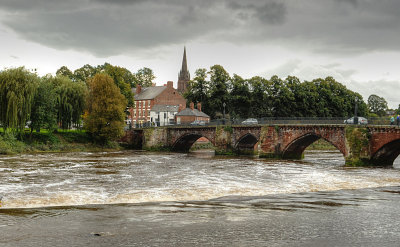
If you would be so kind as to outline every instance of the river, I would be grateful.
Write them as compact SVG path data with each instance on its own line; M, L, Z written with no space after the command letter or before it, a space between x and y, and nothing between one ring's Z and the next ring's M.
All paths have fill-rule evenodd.
M345 168L342 154L335 151L307 151L303 161L267 160L249 157L216 157L206 152L184 154L131 151L122 152L29 154L6 156L0 156L0 193L3 197L0 213L0 246L188 246L399 246L400 238L400 164L396 163L393 168Z

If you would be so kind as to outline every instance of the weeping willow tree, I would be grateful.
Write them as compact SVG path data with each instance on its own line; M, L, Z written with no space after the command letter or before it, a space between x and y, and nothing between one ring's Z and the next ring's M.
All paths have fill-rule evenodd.
M22 131L24 128L29 117L33 100L39 79L37 75L28 71L23 66L18 68L7 69L1 72L0 73L0 121L5 130L10 129L14 131Z
M85 83L81 82L73 82L70 78L63 76L56 76L51 79L56 91L56 96L57 120L60 127L64 129L68 129L72 127L72 125L78 126L81 121L83 112L85 108L85 101L87 93L87 87Z

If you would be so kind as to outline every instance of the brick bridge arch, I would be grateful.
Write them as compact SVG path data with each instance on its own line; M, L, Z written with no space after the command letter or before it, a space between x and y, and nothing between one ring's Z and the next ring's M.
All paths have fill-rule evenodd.
M369 128L369 132L371 136L370 148L371 156L371 163L375 165L384 166L392 166L397 157L400 155L400 128Z
M334 146L346 157L347 153L345 135L345 131L344 127L332 126L282 126L280 130L282 135L281 152L283 158L288 158L301 159L305 149L314 142L321 138L325 140Z
M191 147L199 138L203 137L207 138L215 147L215 128L205 127L194 127L190 128L181 128L171 129L169 135L171 150L179 152L188 152Z
M254 151L254 149L255 145L259 142L261 133L261 127L234 127L232 133L232 145L237 152L250 152Z

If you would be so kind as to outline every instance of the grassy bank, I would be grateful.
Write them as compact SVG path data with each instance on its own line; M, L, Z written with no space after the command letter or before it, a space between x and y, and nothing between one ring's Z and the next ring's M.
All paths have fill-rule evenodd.
M20 134L16 134L0 132L0 154L30 153L31 152L57 152L80 151L90 151L113 150L123 149L116 143L111 143L105 146L95 144L87 133L83 131L59 131L55 133L51 133L44 131L40 132L32 132L34 133L27 132Z

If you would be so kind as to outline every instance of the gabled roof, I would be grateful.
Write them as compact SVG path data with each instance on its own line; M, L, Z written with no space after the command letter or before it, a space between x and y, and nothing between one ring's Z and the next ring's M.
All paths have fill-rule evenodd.
M167 87L168 86L156 86L154 87L150 87L142 88L140 93L134 95L135 100L149 100L153 99L163 92ZM136 88L132 88L132 92L134 93L136 92Z
M179 106L177 105L154 105L151 110L151 111L160 112L178 112L179 108Z
M177 114L175 115L178 116L191 116L204 117L208 117L209 119L209 116L203 112L201 112L196 109L185 108L184 110L183 110Z

